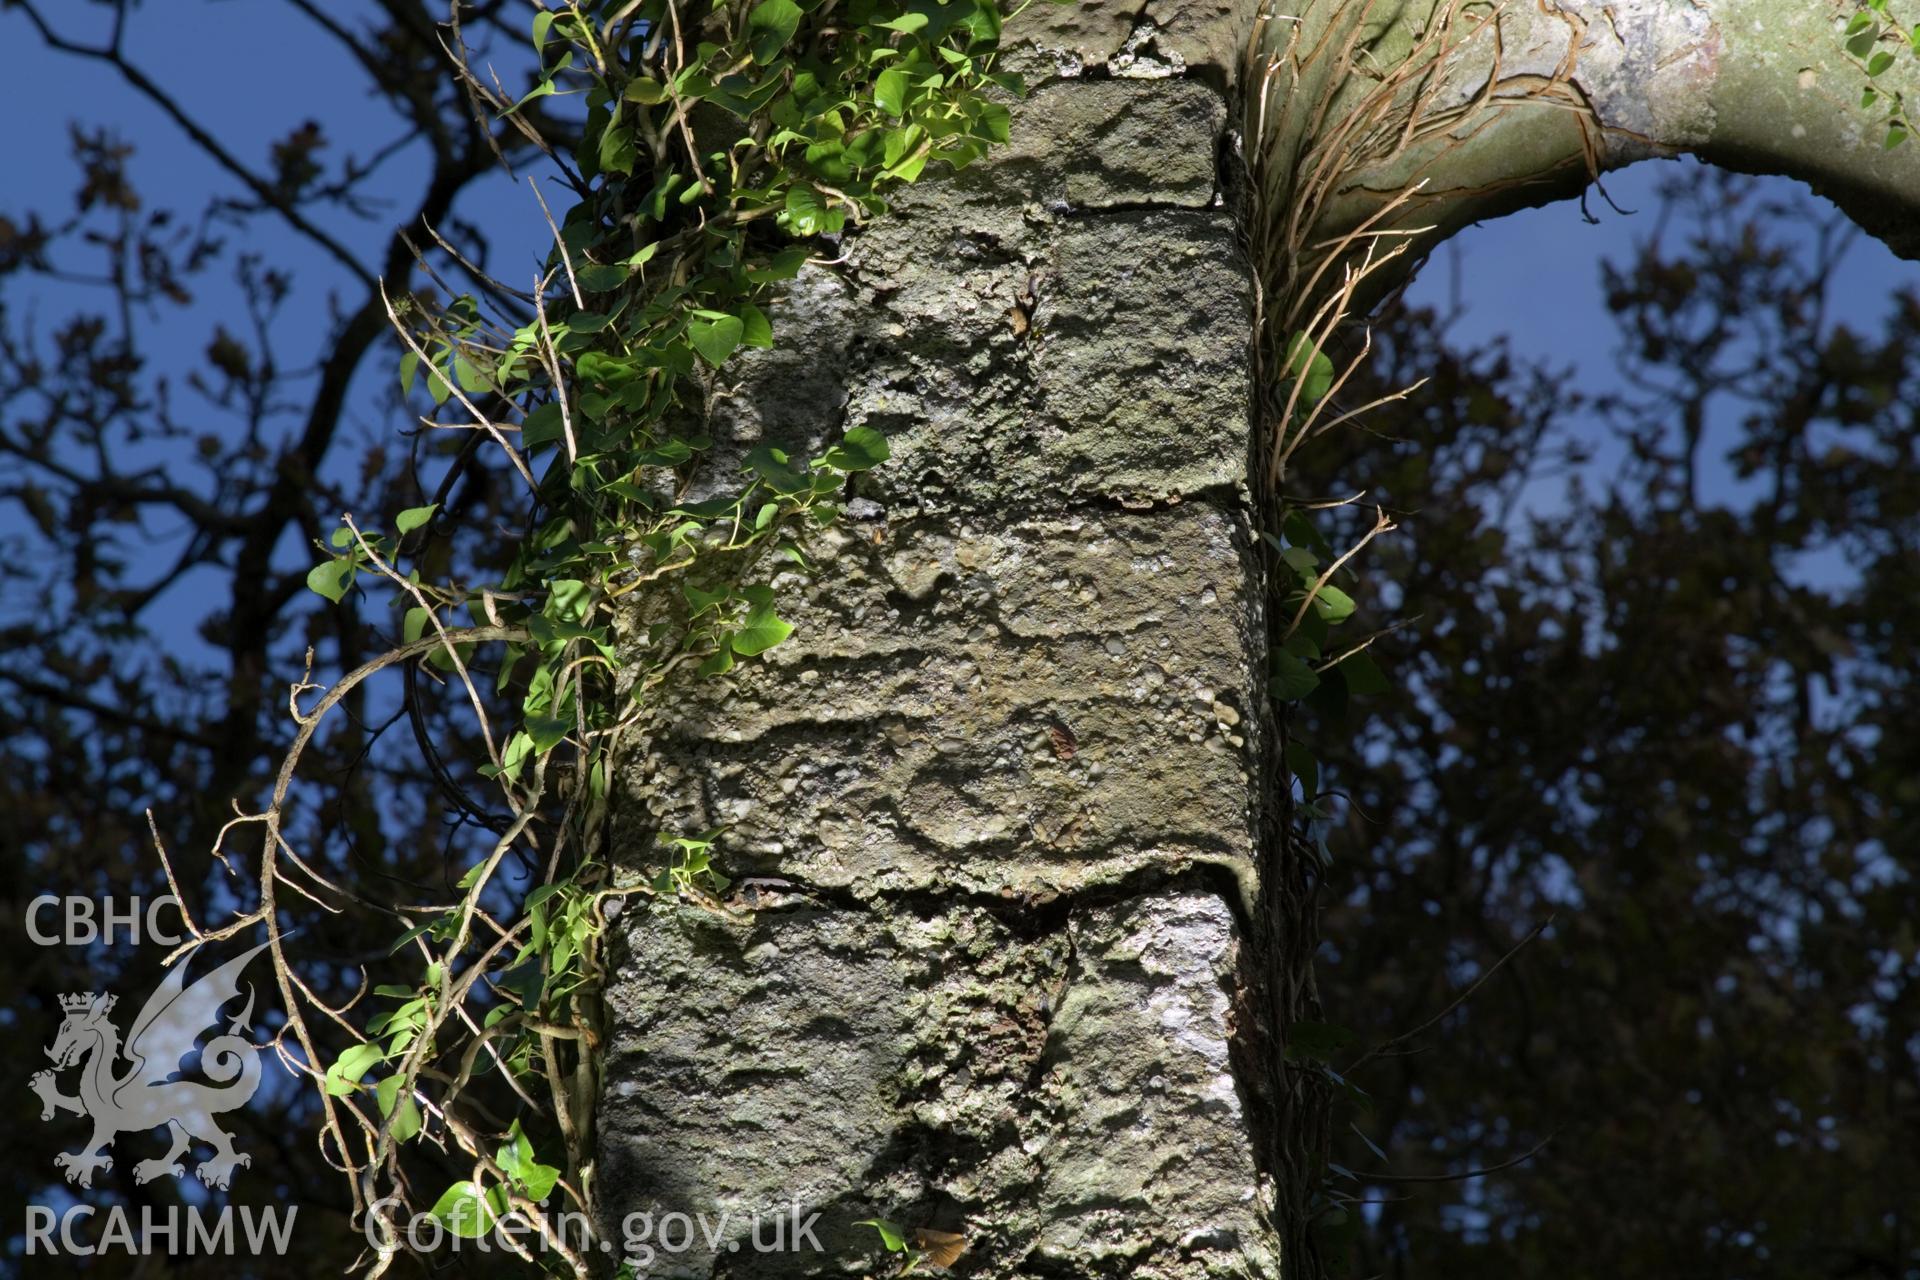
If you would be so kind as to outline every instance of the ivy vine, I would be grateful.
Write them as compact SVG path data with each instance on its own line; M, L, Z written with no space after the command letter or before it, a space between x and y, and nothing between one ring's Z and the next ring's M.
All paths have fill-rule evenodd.
M425 572L434 540L459 536L439 499L399 513L390 532L343 518L307 584L333 602L365 589L392 603L401 643L338 681L309 710L293 704L301 728L267 808L232 825L265 827L257 909L194 943L265 925L298 1062L315 1083L326 1141L349 1180L381 1274L408 1245L403 1220L424 1210L455 1236L482 1236L516 1213L538 1238L507 1247L557 1274L604 1274L609 1254L550 1226L549 1205L593 1221L592 1108L598 1094L598 947L609 897L647 894L723 909L714 831L663 836L651 879L616 884L602 840L616 754L672 681L719 675L787 640L773 575L808 566L807 533L835 521L848 478L888 460L887 439L860 426L812 458L761 445L734 476L714 478L704 415L737 352L774 344L774 299L827 238L885 213L889 191L938 168L960 169L1006 139L1020 78L994 68L1006 12L989 0L570 0L533 16L534 88L512 103L470 66L459 68L477 110L522 132L548 156L574 200L551 225L554 245L531 293L391 298L388 310L405 345L400 385L435 405L434 425L479 432L523 488L527 523L503 576L482 586ZM457 899L427 908L383 908L407 922L394 947L417 960L418 980L374 988L376 1010L326 1008L299 979L286 947L278 890L378 907L321 877L289 846L280 824L296 763L322 717L371 675L392 666L430 668L472 704L488 757L480 772L513 816L458 882ZM416 1201L400 1152L422 1141L462 1152L469 1175ZM504 1126L466 1098L474 1078L498 1068L525 1106ZM584 117L570 147L551 140L553 112L543 98L577 98ZM531 888L516 888L501 871L510 852L539 865ZM352 1041L343 1053L321 1053L313 1025L330 1021ZM518 297L532 317L508 321L501 298ZM487 713L504 701L512 715L497 727Z
M1886 78L1906 54L1920 61L1920 23L1903 23L1894 12L1891 0L1868 0L1867 7L1853 14L1843 30L1843 53L1867 81L1863 88L1859 107L1864 111L1882 111L1882 146L1889 151L1901 145L1920 129L1905 91L1895 85L1899 77Z

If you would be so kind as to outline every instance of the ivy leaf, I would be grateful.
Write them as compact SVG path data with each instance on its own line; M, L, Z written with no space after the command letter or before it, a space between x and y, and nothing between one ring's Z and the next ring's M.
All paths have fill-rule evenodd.
M794 0L762 0L748 13L747 26L751 42L751 51L754 62L764 65L774 60L793 36L802 18L802 12Z
M806 246L788 246L775 254L761 266L749 266L746 271L747 278L754 283L769 283L793 278L805 263L808 253ZM793 208L792 192L786 203L790 214Z
M522 425L521 441L523 448L530 450L558 441L563 437L565 425L561 407L557 402L550 401L537 407L528 414Z
M410 1092L402 1099L400 1095L401 1077L393 1076L382 1080L376 1087L376 1096L382 1117L391 1116L390 1132L396 1142L403 1143L420 1133L422 1125L422 1116L417 1103ZM396 1102L400 1108L396 1114Z
M356 1044L346 1049L326 1071L324 1082L325 1091L331 1096L342 1097L352 1094L365 1074L384 1059L384 1050L377 1044Z
M904 72L896 68L882 72L876 79L873 92L876 105L887 114L898 116L904 114L906 97L908 90L908 81Z
M550 77L542 80L516 102L502 115L503 119L512 115L532 100L555 93L554 82ZM563 65L571 60L571 52L563 60Z
M516 1118L510 1129L508 1141L499 1148L496 1154L496 1161L504 1172L533 1200L537 1202L545 1199L558 1182L559 1168L540 1163L536 1158L531 1144Z
M577 622L585 620L592 602L592 588L585 580L570 578L555 578L548 583L548 598L542 609L544 615L555 620Z
M1355 602L1349 595L1329 583L1322 585L1314 597L1313 603L1315 611L1328 623L1338 623L1349 617L1355 610Z
M751 303L741 305L741 319L743 327L742 343L747 346L764 349L770 348L774 345L771 325L765 313Z
M626 283L630 273L625 266L618 264L590 264L576 267L575 277L584 291L592 293L599 293L618 288Z
M631 128L624 125L611 125L601 133L598 154L601 171L631 175L638 154L637 141Z
M890 449L884 435L871 427L855 426L846 432L841 442L832 448L820 459L818 464L848 472L865 471L890 459Z
M1268 686L1273 697L1282 702L1297 701L1311 693L1320 683L1319 677L1303 659L1283 649L1272 653L1272 675Z
M1893 65L1894 55L1888 51L1882 50L1874 53L1867 65L1866 73L1870 78L1880 76Z
M884 1247L890 1252L903 1252L908 1247L905 1229L889 1220L876 1219L858 1221L853 1225L866 1225L874 1228L880 1234Z
M562 741L573 726L570 722L562 719L538 716L527 716L524 725L526 732L531 736L534 752L542 756L550 751Z
M462 390L470 394L481 394L491 389L491 385L483 372L464 355L455 356L453 370L456 382Z
M750 451L746 459L746 465L778 494L787 495L800 493L810 488L811 482L801 469L793 465L787 454L776 447L762 444Z
M772 589L765 586L749 586L740 589L739 594L750 602L750 608L740 628L730 639L733 652L745 657L756 656L782 642L792 634L794 627L776 615Z
M712 366L719 367L741 343L745 335L745 324L739 317L721 316L715 319L705 320L697 318L689 321L688 336L696 351Z
M437 510L438 503L412 508L401 511L396 518L395 526L398 533L404 535L426 524Z
M1346 680L1349 693L1356 696L1361 696L1384 693L1390 690L1391 684L1375 660L1368 651L1363 650L1350 655L1339 663L1337 669Z
M828 215L818 193L809 186L796 185L788 190L785 202L785 216L794 235L804 237L820 234L828 229Z
M306 583L310 589L334 603L339 603L353 584L356 576L356 563L351 557L326 560L315 567L307 574Z
M513 734L503 752L500 773L510 780L516 778L525 761L533 752L533 739L529 733L523 730Z
M390 949L389 955L395 954L408 944L426 935L434 929L435 921L429 921L412 927L402 933Z
M1302 381L1300 395L1302 402L1308 405L1316 403L1326 395L1333 382L1333 367L1330 358L1312 346L1307 331L1295 331L1290 339L1284 364L1289 373Z
M630 81L622 96L629 101L645 105L656 105L666 100L667 94L664 86L659 82L650 78L642 77Z
M463 1181L451 1185L434 1205L430 1213L444 1224L453 1236L470 1239L482 1237L492 1230L498 1216L493 1200L474 1181Z

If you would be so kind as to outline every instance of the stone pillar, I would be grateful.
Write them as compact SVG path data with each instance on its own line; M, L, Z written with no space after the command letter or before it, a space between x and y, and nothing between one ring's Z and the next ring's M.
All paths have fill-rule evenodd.
M1191 74L1177 32L1120 22L1100 63L1097 36L1071 23L1031 38L1055 71L1016 111L1012 143L966 173L910 190L895 214L845 239L843 264L802 274L775 319L779 349L750 362L712 423L723 456L765 440L814 451L855 424L883 431L895 456L862 479L842 522L809 546L816 572L778 582L795 635L767 656L681 694L621 779L619 832L637 870L647 834L729 825L720 856L746 910L735 920L688 906L631 907L617 919L597 1187L610 1220L638 1211L731 1216L715 1242L655 1259L650 1275L766 1277L890 1274L867 1217L965 1234L967 1276L1274 1276L1278 1263L1261 1160L1262 1083L1242 1068L1236 1037L1255 1019L1242 950L1258 891L1264 639L1247 500L1249 281L1215 167L1229 115L1216 83ZM825 1252L756 1253L750 1219L797 1203Z

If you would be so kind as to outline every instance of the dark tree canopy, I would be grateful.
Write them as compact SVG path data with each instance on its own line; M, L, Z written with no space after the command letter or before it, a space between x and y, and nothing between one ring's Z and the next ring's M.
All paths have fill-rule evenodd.
M1434 378L1421 394L1315 460L1325 477L1364 478L1404 520L1373 569L1392 614L1418 620L1384 642L1397 689L1355 702L1347 726L1321 722L1314 743L1352 743L1323 784L1347 795L1328 882L1326 1001L1365 1047L1416 1027L1520 949L1441 1025L1374 1059L1354 1077L1373 1105L1355 1113L1341 1159L1372 1204L1353 1275L1915 1276L1920 1264L1920 1004L1915 617L1920 586L1920 294L1842 296L1832 273L1854 231L1813 199L1698 168L1672 181L1633 258L1603 267L1618 339L1618 388L1584 404L1562 374L1527 366L1501 347L1461 351L1435 312L1394 307L1379 319L1378 386ZM1482 1179L1422 1181L1501 1165L1547 1143L1535 1158Z
M377 133L334 137L328 102L294 104L314 114L259 156L236 151L221 120L195 118L173 95L195 68L154 59L141 35L168 16L133 6L7 5L0 31L64 65L105 67L152 116L150 122L36 114L30 126L69 137L73 168L42 191L14 184L0 203L0 712L0 875L5 875L8 1030L21 1080L52 1038L65 992L148 989L159 949L36 947L18 927L34 894L151 895L165 890L152 842L162 840L201 910L232 902L238 886L208 856L222 825L257 799L294 730L286 694L312 651L318 680L386 647L399 619L321 601L305 585L317 544L349 508L377 517L438 497L459 520L492 520L501 494L491 467L454 434L425 431L402 404L392 372L399 354L380 290L428 284L421 263L455 280L491 261L471 204L478 182L524 146L507 130L490 143L447 65L438 10L405 0L351 10L290 0L282 19L290 39L339 53L360 75L336 90L376 104ZM357 698L317 745L305 771L316 783L296 817L324 865L357 867L401 901L437 896L458 872L453 855L477 830L451 783L472 775L463 729L428 680L414 680L406 700ZM363 1246L345 1223L343 1189L314 1146L311 1108L279 1080L244 1114L240 1145L276 1176L240 1180L235 1200L303 1205L302 1254L313 1275L338 1274ZM39 1103L23 1086L6 1092L6 1129L21 1145L4 1176L9 1205L39 1202L65 1136L39 1121ZM135 179L136 137L190 152L224 176L196 205L154 205ZM312 936L313 980L338 997L353 990L355 965L386 954L393 929L338 919ZM513 67L525 40L522 14L499 2L469 5L464 38ZM179 1203L174 1179L136 1185L128 1158L107 1174L110 1199L131 1205ZM182 328L207 322L197 298L235 296L237 308L183 345ZM329 305L322 315L289 314L295 277ZM231 1260L213 1259L205 1273L230 1274ZM501 251L531 261L529 245Z

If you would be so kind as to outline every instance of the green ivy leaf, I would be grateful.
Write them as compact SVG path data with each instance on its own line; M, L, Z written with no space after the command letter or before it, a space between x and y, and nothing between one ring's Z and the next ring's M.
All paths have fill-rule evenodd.
M527 716L524 722L525 730L531 736L534 753L544 755L562 742L573 726L570 722L562 719L538 716Z
M539 1162L535 1157L532 1145L522 1130L517 1118L511 1125L508 1140L496 1152L496 1162L500 1167L529 1198L537 1202L545 1199L557 1183L560 1169Z
M1288 702L1297 701L1309 695L1320 683L1319 677L1306 662L1292 653L1282 649L1272 654L1272 675L1269 682L1270 693L1277 701Z
M550 401L537 407L528 414L522 425L521 440L523 448L530 450L556 442L564 437L564 420L561 407L557 402Z
M766 314L750 302L741 305L742 345L764 349L774 346L772 328Z
M908 83L905 73L895 68L884 71L876 78L873 92L876 105L883 111L896 117L904 114Z
M1298 546L1284 547L1280 552L1283 562L1305 581L1310 582L1317 576L1319 558L1309 548Z
M819 460L818 464L848 472L864 471L876 467L890 458L890 448L883 434L871 427L857 426L848 430L839 444L833 447Z
M747 267L746 273L748 280L754 283L768 283L788 280L797 275L809 255L806 246L788 246L775 254L763 265ZM794 207L790 193L787 203L789 211Z
M376 1097L382 1117L391 1117L390 1132L396 1142L404 1143L419 1133L423 1124L420 1108L410 1092L402 1099L400 1089L402 1077L394 1076L382 1080L376 1087ZM396 1114L396 1102L400 1108Z
M688 337L695 349L711 366L720 367L741 343L745 335L745 324L739 317L722 315L714 319L693 319L688 326Z
M1356 696L1374 695L1387 692L1393 687L1376 661L1368 651L1363 650L1350 655L1339 663L1337 669L1344 676L1350 694Z
M598 152L599 165L602 171L631 176L638 155L638 144L633 130L626 125L614 124L606 128L601 134Z
M739 594L750 602L750 608L740 628L730 639L733 652L745 657L756 656L782 642L792 634L794 627L776 615L772 589L765 586L740 587Z
M656 105L667 100L668 96L664 86L659 82L650 78L640 77L629 82L622 95L628 100L643 105Z
M838 229L831 225L832 220L817 191L807 185L796 185L789 189L785 200L784 215L793 234L803 238Z
M1333 366L1329 357L1314 348L1306 331L1296 331L1289 340L1284 366L1291 375L1301 380L1300 396L1302 403L1309 405L1316 403L1329 392L1334 378Z
M356 562L351 556L324 561L313 568L306 577L306 584L310 589L337 605L353 585L356 575Z
M1327 623L1338 623L1351 616L1356 607L1353 599L1343 591L1329 583L1322 585L1314 597L1313 604L1315 610Z
M524 763L533 753L533 739L529 733L523 730L513 734L502 754L501 774L510 780L517 776Z
M888 1220L876 1218L857 1222L853 1225L863 1225L873 1227L880 1235L883 1245L888 1251L897 1253L906 1250L908 1246L907 1237L904 1228Z
M764 65L773 61L794 35L803 16L800 7L792 0L762 0L748 14L747 25L753 62Z
M395 528L400 535L405 535L424 525L432 518L438 507L437 503L424 506L405 509L398 514L395 521Z
M492 1230L499 1216L496 1206L496 1198L489 1195L475 1182L463 1181L451 1185L434 1205L430 1213L445 1225L449 1233L457 1237L472 1239L482 1237Z
M384 1050L377 1044L356 1044L347 1048L325 1072L324 1089L330 1096L343 1097L352 1094L363 1076L384 1059Z
M455 356L453 364L454 377L457 384L462 390L470 394L482 394L492 389L490 381L475 364L463 355Z
M583 266L576 265L575 276L583 290L590 293L606 292L620 287L625 284L630 274L626 266L618 264L588 264Z

